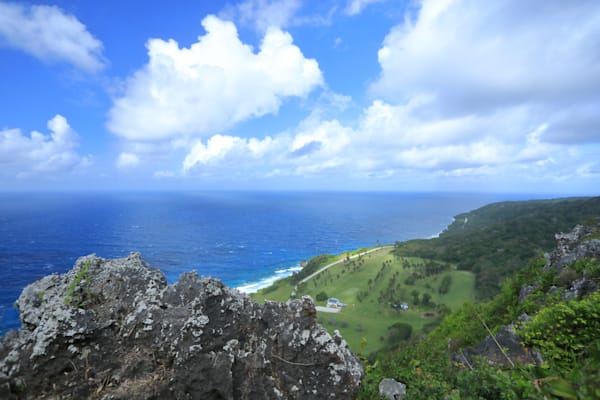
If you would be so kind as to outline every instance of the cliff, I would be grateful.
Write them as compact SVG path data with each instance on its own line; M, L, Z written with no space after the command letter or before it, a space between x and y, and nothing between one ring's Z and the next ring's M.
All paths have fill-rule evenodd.
M346 399L355 398L363 372L358 358L349 351L344 340L338 335L332 336L316 322L315 306L309 297L283 304L270 302L261 305L254 302L247 296L225 286L217 280L198 277L195 272L185 273L176 284L168 285L162 273L146 264L138 253L132 253L128 258L108 260L91 255L79 259L72 270L65 274L48 276L26 287L17 301L23 328L6 335L0 344L0 398L12 398L183 399Z

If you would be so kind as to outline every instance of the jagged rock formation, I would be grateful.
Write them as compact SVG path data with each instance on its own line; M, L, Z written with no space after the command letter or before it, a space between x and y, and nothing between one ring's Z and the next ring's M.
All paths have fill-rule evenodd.
M557 241L557 245L555 250L546 256L546 263L545 270L558 270L578 259L585 258L600 258L600 239L594 236L600 229L600 225L593 226L591 225L585 226L577 225L570 233L559 233L554 236Z
M583 259L600 259L600 239L597 238L600 231L600 222L595 225L578 225L570 232L556 234L557 246L551 253L545 254L546 262L542 271L564 277L562 296L564 300L579 299L599 289L598 283L588 276L575 273L569 268L575 261ZM461 354L454 354L453 359L458 362L467 363L475 356L485 357L490 364L508 366L512 364L541 364L543 360L541 354L534 349L527 349L523 347L515 323L500 327L493 338L488 336L474 347L466 350ZM530 285L523 285L519 292L519 303L523 303L529 296L537 291L541 286L541 282L534 282ZM557 286L552 285L544 295L550 295L559 290ZM529 317L526 313L519 317L519 323L527 322ZM537 301L544 302L543 297Z
M195 272L182 274L178 283L169 286L161 272L148 266L137 252L126 258L109 260L92 255L80 258L73 269L65 274L48 276L25 288L18 301L23 329L8 334L0 343L0 398L9 398L187 399L354 399L362 376L362 366L339 335L332 336L316 323L316 311L310 297L281 304L267 301L263 306L253 302L248 296L226 287L217 280L198 277Z

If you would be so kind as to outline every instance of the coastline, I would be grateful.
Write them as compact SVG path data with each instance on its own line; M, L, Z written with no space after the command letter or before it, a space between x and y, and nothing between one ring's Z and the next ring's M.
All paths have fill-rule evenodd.
M265 278L261 279L257 281L249 282L243 284L235 287L239 291L243 293L249 294L257 292L259 290L270 286L277 281L285 278L291 276L295 272L299 272L302 268L299 263L294 266L289 268L275 270L273 274Z

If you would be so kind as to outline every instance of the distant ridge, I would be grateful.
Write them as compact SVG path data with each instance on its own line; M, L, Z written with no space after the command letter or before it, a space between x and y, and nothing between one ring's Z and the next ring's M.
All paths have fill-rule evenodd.
M554 233L568 231L578 223L584 223L600 216L600 197L576 197L546 200L512 201L493 203L466 213L458 214L451 225L436 238L425 240L414 240L396 243L396 252L400 254L441 260L458 264L459 269L470 270L476 274L476 290L479 298L489 298L496 294L504 277L511 275L529 259L539 253L551 250L555 244Z

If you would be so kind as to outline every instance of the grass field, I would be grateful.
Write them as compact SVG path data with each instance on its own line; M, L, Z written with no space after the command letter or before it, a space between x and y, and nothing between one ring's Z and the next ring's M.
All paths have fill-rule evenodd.
M336 297L348 305L338 314L318 312L318 320L331 332L337 328L348 342L353 351L367 353L379 350L388 344L388 328L395 323L402 322L412 326L413 335L423 332L427 325L435 322L439 319L440 304L452 309L474 298L474 276L471 272L455 270L453 266L423 259L398 257L394 256L388 248L333 266L297 288L296 296L309 295L314 299L323 291L328 297ZM255 300L287 301L294 290L294 286L288 278L252 295ZM439 293L444 279L450 280L447 293ZM410 308L403 312L397 306L404 301ZM423 295L430 297L429 301L423 302ZM316 304L324 306L326 301L319 302L315 300Z

